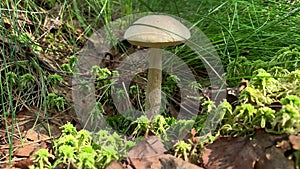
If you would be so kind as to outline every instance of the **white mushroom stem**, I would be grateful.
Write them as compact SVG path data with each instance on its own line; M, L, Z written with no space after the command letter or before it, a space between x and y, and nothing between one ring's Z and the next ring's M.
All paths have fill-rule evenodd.
M160 110L161 100L161 93L162 73L162 49L158 48L151 48L149 49L148 60L149 65L148 74L148 80L146 92L146 97L145 108L148 119L151 120L154 116L159 114Z

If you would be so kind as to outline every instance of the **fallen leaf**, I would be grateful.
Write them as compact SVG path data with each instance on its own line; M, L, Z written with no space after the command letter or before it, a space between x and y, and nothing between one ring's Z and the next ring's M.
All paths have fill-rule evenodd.
M162 154L160 155L155 156L139 159L131 159L131 166L132 166L137 169L203 169L203 168L198 166L191 163L175 157L169 154ZM127 167L125 168L131 168L129 167L125 166Z
M159 137L155 136L152 136L148 138L141 141L128 152L127 155L130 158L142 158L154 156L161 154L162 154L167 151L166 150L164 147L164 146Z
M255 140L252 142L256 145L255 150L257 153L259 157L259 159L255 166L255 169L294 169L294 161L290 160L289 159L285 157L284 153L286 150L279 148L276 147L276 143L281 141L281 142L287 139L287 135L286 134L280 135L275 135L267 133L263 131L257 131L255 135Z
M256 163L255 168L256 169L294 169L294 163L292 160L288 160L284 155L284 152L279 148L277 148L273 146L274 147L267 148L264 152L265 155L262 157L260 157L259 161Z
M293 149L298 150L300 150L300 135L290 135L289 138L289 140L293 146Z
M114 160L115 161L113 161L105 168L108 169L124 169L124 167L118 162Z
M257 160L257 155L253 150L249 141L247 138L238 137L236 138L231 137L227 137L225 138L221 138L213 143L209 145L206 147L204 152L202 158L205 168L210 169L242 169L240 168L247 169L253 169L254 165Z
M166 155L161 155L159 158L160 163L160 167L159 165L154 166L153 165L151 169L203 169L203 168L188 162L178 158L174 157L175 156L164 154Z
M166 150L164 147L164 146L159 137L155 136L149 136L151 137L145 139L141 141L128 152L127 155L128 159L132 166L139 169L149 169L152 164L158 161L158 156L164 153Z
M21 157L29 157L34 151L37 147L37 145L35 144L26 144L25 142L25 145L17 149L13 154L14 156Z
M294 161L290 160L284 156L285 150L281 148L276 148L276 143L288 138L286 135L274 135L267 133L262 130L257 130L253 141L246 138L241 137L233 138L234 137L221 138L210 145L206 146L202 158L204 165L207 169L258 169L294 169Z
M17 162L14 166L15 167L23 169L29 169L29 166L33 165L33 161L28 158L26 159L24 159Z
M31 141L35 141L39 140L39 136L37 132L32 129L31 129L29 130L28 130L25 137Z

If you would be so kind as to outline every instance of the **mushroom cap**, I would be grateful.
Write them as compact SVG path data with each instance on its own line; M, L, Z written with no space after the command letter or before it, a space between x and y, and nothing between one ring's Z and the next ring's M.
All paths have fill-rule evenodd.
M174 46L182 43L189 39L191 35L189 30L180 22L172 17L165 15L149 15L141 18L134 22L126 31L123 37L128 40L131 44L139 46L157 48L162 48L168 46Z

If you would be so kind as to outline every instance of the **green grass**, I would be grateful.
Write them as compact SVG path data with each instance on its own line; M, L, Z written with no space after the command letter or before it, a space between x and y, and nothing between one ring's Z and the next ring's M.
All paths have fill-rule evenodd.
M251 0L247 1L241 0L215 1L215 0L208 1L194 0L191 1L185 0L173 2L157 1L148 4L148 8L141 8L139 11L145 11L149 8L152 11L172 14L183 18L193 23L197 23L197 25L209 38L217 47L220 53L226 60L241 55L246 55L253 59L263 57L267 58L272 57L274 53L282 47L294 44L299 45L299 34L297 34L297 30L299 30L299 17L300 3L297 1L286 1L282 0L278 1L265 1L261 0L257 1ZM138 2L146 2L142 0Z

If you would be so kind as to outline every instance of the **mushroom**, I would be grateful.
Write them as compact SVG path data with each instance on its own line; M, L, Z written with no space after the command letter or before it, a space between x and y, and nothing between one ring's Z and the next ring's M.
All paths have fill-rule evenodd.
M149 47L148 60L149 67L148 70L148 79L146 91L145 110L147 117L151 120L154 116L158 114L160 110L161 100L161 93L162 71L162 48L169 46L174 46L183 43L190 38L190 31L180 22L172 17L165 15L149 15L141 18L134 22L125 32L124 37L128 42L134 45L145 47Z

